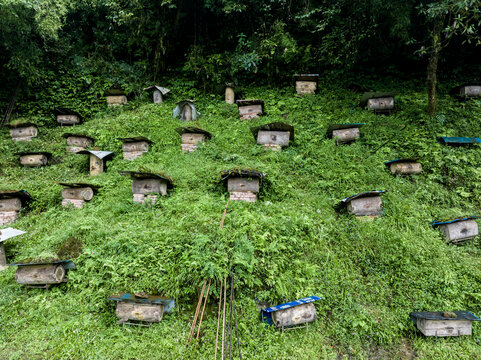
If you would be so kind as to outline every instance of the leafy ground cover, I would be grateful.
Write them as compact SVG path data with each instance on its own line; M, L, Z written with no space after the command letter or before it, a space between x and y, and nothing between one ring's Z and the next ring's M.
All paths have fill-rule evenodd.
M73 129L58 127L52 117L30 116L21 120L34 120L41 124L39 137L30 143L12 143L6 128L0 132L0 189L29 191L35 200L14 226L29 233L6 243L7 258L11 262L28 258L73 257L78 269L69 273L70 282L52 289L48 299L42 290L29 290L27 294L14 280L14 267L0 273L0 359L143 359L147 356L160 359L213 359L218 292L218 285L213 287L200 342L187 350L184 346L203 279L219 280L231 272L235 272L243 359L312 359L383 358L470 359L481 358L479 324L474 324L474 336L448 339L422 338L409 320L408 313L417 310L468 310L481 314L481 244L479 238L460 247L445 244L439 232L429 226L429 221L479 213L481 190L481 161L479 145L466 148L444 147L436 142L436 136L480 136L481 101L460 102L446 95L440 97L440 114L435 119L424 116L425 96L421 84L393 82L381 90L399 90L393 116L377 116L357 106L360 95L325 83L316 96L295 97L293 88L246 87L245 98L264 98L267 115L252 121L239 121L236 105L226 105L220 96L202 94L179 85L163 105L153 105L148 98L138 98L123 108L101 110L75 129L94 137L99 148L116 152L105 173L90 179L87 156L68 153L62 134ZM146 291L176 298L176 310L148 329L117 326L113 304L105 300L110 294L120 292ZM316 305L319 320L307 329L281 333L260 323L256 305L259 300L275 304L311 295L324 297ZM230 203L223 230L218 227L228 197L218 172L234 167L254 168L267 174L258 203ZM213 138L194 153L183 154L176 128L182 124L171 116L176 100L194 97L203 116L195 124L212 132ZM174 189L151 208L132 203L131 180L118 174L119 170L136 170L167 173L174 181ZM383 216L371 222L361 222L334 209L339 200L355 193L374 189L385 190ZM269 152L256 144L249 127L283 119L295 126L295 143L282 152ZM101 186L99 194L81 210L61 208L60 182L88 181ZM352 145L338 146L325 135L329 123L366 122L361 139ZM154 142L150 152L131 162L122 160L120 137L145 135ZM383 162L401 157L418 157L425 171L419 176L405 178L390 176ZM25 150L50 151L53 155L53 165L37 169L20 168L16 153Z

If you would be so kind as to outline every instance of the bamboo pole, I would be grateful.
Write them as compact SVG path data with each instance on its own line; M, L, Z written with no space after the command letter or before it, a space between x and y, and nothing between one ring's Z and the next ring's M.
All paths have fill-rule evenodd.
M217 327L216 334L215 351L215 355L214 360L217 360L218 340L220 323L221 313L222 302L222 298L223 284L221 279L220 286L219 301L218 312Z
M204 304L202 310L200 319L197 333L196 338L197 340L199 337L200 331L202 322L205 309L208 299L209 292L211 284L211 280L209 280L208 287L206 293Z
M194 317L191 327L187 342L185 346L188 347L190 344L191 337L193 336L193 332L194 332L197 319L204 293L207 280L204 280L203 286L201 292Z
M222 347L221 345L222 353L222 358L220 359L224 360L225 359L224 355L225 337L225 329L226 311L226 294L227 296L226 287L227 287L226 278L224 278L224 290L223 309L223 320L222 339Z

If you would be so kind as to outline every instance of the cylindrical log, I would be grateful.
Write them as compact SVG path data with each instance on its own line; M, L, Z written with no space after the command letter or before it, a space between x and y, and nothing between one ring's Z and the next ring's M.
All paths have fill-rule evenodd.
M205 134L195 133L184 133L183 135L182 133L181 140L182 144L197 144L198 142L205 141L206 137L206 135Z
M132 183L132 194L148 194L152 193L154 194L159 193L163 195L167 195L167 181L160 179L134 179Z
M408 175L414 174L418 174L422 172L422 166L420 163L408 162L397 162L399 163L394 163L390 165L390 170L393 174Z
M153 102L156 103L162 103L163 101L163 97L162 93L158 90L154 90L153 95Z
M350 214L357 216L377 216L382 214L382 200L380 196L374 196L370 197L357 198L350 201L347 205L347 209Z
M38 167L47 165L48 161L48 159L46 155L40 154L32 154L30 155L24 155L20 156L20 164L28 167Z
M110 106L123 105L128 103L127 98L125 95L113 95L111 96L107 96L106 98L108 106Z
M228 186L228 192L243 192L250 191L248 192L258 193L259 191L259 179L257 178L251 178L251 179L243 177L233 177L228 179L227 188Z
M45 265L31 265L18 266L15 276L16 281L20 284L31 285L38 285L57 284L63 282L65 278L66 271L62 265L47 264Z
M10 134L12 138L18 138L35 137L38 135L38 131L36 127L32 126L28 126L30 127L22 127L14 128L10 129Z
M183 120L186 121L191 121L192 119L192 109L190 105L191 104L186 103L183 108Z
M445 235L446 240L454 243L470 239L475 237L478 235L479 231L477 222L473 220L466 220L464 221L460 221L448 224L444 224L439 227L440 229Z
M90 156L90 174L91 176L95 176L100 174L103 173L104 169L104 161L96 156L92 154Z
M10 199L1 199L0 202L0 210L1 212L10 211L17 211L21 210L22 204L21 200L18 198L12 198Z
M93 198L94 194L93 188L89 187L83 187L81 188L66 188L62 189L61 195L63 199L75 199L80 200L89 201Z
M3 270L7 265L6 255L5 251L4 244L2 241L0 244L0 270Z
M465 86L460 88L460 96L472 97L476 97L481 95L481 86L477 85L471 85L469 86Z
M276 327L285 327L294 326L315 321L317 316L316 310L314 305L312 302L277 311L272 314L273 322Z
M228 86L225 90L225 100L227 104L234 104L235 100L235 93L233 88Z
M368 109L373 110L390 110L394 109L394 98L392 97L385 97L381 98L373 98L368 100L367 105Z
M123 143L122 148L123 152L135 152L142 151L147 152L149 148L149 143L145 141L138 141L136 142L129 142Z
M79 116L70 114L68 115L57 115L57 119L58 123L68 125L74 125L80 123L80 119Z
M87 148L93 146L93 142L90 138L78 136L71 136L67 137L67 145L73 147L78 147Z
M360 132L359 128L349 128L347 129L343 129L333 130L332 135L333 138L336 139L336 143L338 144L342 144L352 142L356 140L356 139L360 137Z
M118 302L117 307L115 313L118 318L122 321L132 320L137 321L156 322L160 322L163 316L164 306L160 304L146 304L138 303L122 302Z
M287 131L266 131L262 130L258 132L257 139L257 144L262 145L278 145L282 147L286 147L289 145L290 133Z
M241 119L251 119L256 117L260 114L262 113L262 105L258 104L253 105L241 106L239 108L239 114L241 115Z

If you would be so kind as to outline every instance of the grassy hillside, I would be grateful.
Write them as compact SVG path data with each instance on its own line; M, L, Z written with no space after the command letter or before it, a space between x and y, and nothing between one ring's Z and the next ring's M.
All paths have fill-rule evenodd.
M14 226L29 233L5 243L9 262L30 258L73 257L78 270L69 272L70 282L51 289L49 300L42 290L29 290L27 294L14 280L15 267L0 273L0 359L145 359L213 359L219 280L232 271L236 274L243 359L303 359L382 358L471 359L480 358L481 327L475 323L473 337L445 339L422 338L407 316L413 310L469 310L481 315L481 243L479 238L463 246L446 245L439 232L427 224L432 220L480 213L481 185L481 159L479 146L464 148L443 147L436 142L436 135L481 136L481 101L460 102L441 95L439 116L433 120L424 115L425 94L414 84L393 82L378 90L398 90L397 111L391 116L376 116L356 106L360 95L322 83L320 95L297 98L293 88L246 88L244 97L265 99L267 116L251 121L239 121L236 106L225 104L221 97L172 88L173 96L161 105L150 104L149 98L138 99L122 109L106 109L74 129L94 137L99 148L117 153L106 172L97 177L88 177L88 156L66 153L62 134L73 129L57 127L52 118L28 118L42 123L38 138L30 143L12 143L6 128L0 132L0 189L29 191L34 199L30 211L24 212ZM105 299L114 292L146 291L176 298L176 310L148 329L115 325L114 305ZM256 301L266 301L275 304L311 295L323 296L316 304L319 320L307 329L282 333L259 322ZM218 229L228 195L220 182L219 171L234 167L254 168L267 174L258 203L230 202L223 230ZM179 135L173 130L182 124L171 116L176 100L195 97L203 118L195 124L212 132L214 138L194 153L182 154ZM118 174L118 170L140 170L165 173L174 179L174 189L151 209L132 203L131 180ZM383 217L370 222L361 222L334 209L339 200L360 191L385 190ZM269 152L256 144L249 127L283 119L295 126L295 142L283 152ZM86 181L102 186L97 196L81 210L61 208L60 186L54 181ZM200 343L188 350L184 346L203 279L215 280ZM329 123L365 122L361 140L349 146L338 146L324 135ZM419 157L425 170L422 175L406 178L390 176L383 162L400 157ZM122 160L120 137L145 135L155 142L150 152L131 162ZM37 170L19 167L16 152L29 149L53 152L55 164Z

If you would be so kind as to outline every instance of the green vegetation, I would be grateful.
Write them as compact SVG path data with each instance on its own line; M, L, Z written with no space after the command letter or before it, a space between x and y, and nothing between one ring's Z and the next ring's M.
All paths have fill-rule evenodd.
M247 359L297 359L382 358L479 359L479 325L475 323L473 337L446 339L423 338L415 329L407 316L413 310L468 310L481 314L481 251L479 238L462 246L446 245L439 232L428 225L429 221L478 213L481 190L481 161L479 146L460 148L443 147L436 142L436 136L479 136L481 101L460 102L446 95L440 96L438 117L424 115L425 94L421 84L394 81L367 85L380 91L398 91L396 112L391 116L377 116L357 106L360 96L326 81L315 96L295 97L293 88L246 87L244 97L265 99L267 116L251 121L239 121L236 106L225 104L221 97L190 90L192 85L180 80L166 85L173 91L164 104L154 105L146 95L131 102L128 106L95 112L83 125L73 128L94 137L100 150L116 151L106 173L90 179L87 156L68 153L62 134L73 129L58 127L53 118L38 116L33 103L28 118L42 124L38 138L29 143L12 143L6 128L0 133L0 189L28 190L34 198L30 211L24 211L14 226L29 233L5 243L9 262L30 258L73 256L78 269L69 273L70 282L50 290L48 300L43 290L29 290L27 294L14 280L14 267L0 273L0 359L145 359L213 359L218 287L213 288L200 342L188 350L184 346L203 279L219 280L233 271L236 275L243 357ZM148 329L117 326L113 305L105 298L117 292L147 291L176 298L176 310ZM259 322L255 299L274 304L316 294L325 298L317 303L318 321L307 329L282 333ZM219 171L242 166L267 173L257 204L230 202L223 230L218 227L228 196L219 178ZM194 153L182 154L179 135L173 130L182 123L171 117L176 100L193 97L202 116L194 125L212 132L213 138ZM167 173L174 181L174 189L151 208L132 203L131 180L118 174L118 170L137 170ZM339 200L354 193L376 189L385 189L383 217L370 222L362 222L333 210ZM281 152L266 151L256 144L249 127L283 119L295 126L295 143ZM101 185L100 192L82 210L61 208L60 186L54 181L83 181ZM338 146L324 134L332 122L365 122L361 140L351 145ZM131 162L122 160L120 136L148 136L154 143L149 153ZM422 175L402 178L390 175L383 163L398 157L419 157L424 169ZM52 152L55 164L39 169L21 168L14 153L28 149ZM86 101L83 113L100 105ZM37 106L51 101L45 98Z

